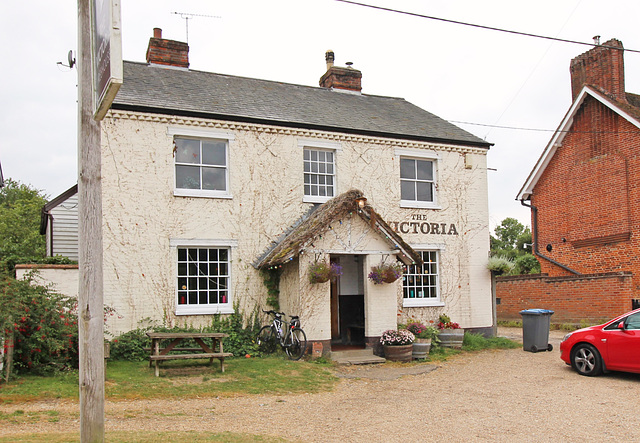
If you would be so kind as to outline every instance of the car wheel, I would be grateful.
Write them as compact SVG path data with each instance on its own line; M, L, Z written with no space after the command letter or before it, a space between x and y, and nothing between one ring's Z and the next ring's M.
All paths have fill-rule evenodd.
M585 343L581 343L574 348L571 354L571 362L572 366L579 374L587 376L596 376L602 374L602 359L597 349L592 345Z

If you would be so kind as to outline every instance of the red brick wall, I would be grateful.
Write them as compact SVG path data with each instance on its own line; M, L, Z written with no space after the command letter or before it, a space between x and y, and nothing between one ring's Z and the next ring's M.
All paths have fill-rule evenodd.
M620 49L612 49L600 47L596 47L573 59L570 66L571 75L572 97L574 100L586 83L605 91L613 97L619 100L625 101L625 90L623 48L622 42L613 38L602 45Z
M566 277L550 277L545 275L502 277L496 278L496 297L500 302L497 306L497 320L521 320L520 310L538 308L553 310L552 323L579 323L583 320L594 322L598 322L613 318L632 309L633 289L632 275L626 273L600 274Z
M344 68L333 66L321 77L319 84L321 87L330 88L334 88L350 90L360 92L361 90L361 81L362 75L360 71L352 68Z
M545 255L583 274L615 272L625 271L640 276L640 139L639 128L589 96L575 115L571 133L567 134L534 189L531 202L538 208L537 235L538 248ZM545 259L540 258L542 272L554 276L571 275ZM640 280L633 285L634 298L640 298ZM547 251L547 245L551 245L551 251Z
M185 68L189 68L189 62L188 58L189 48L188 44L186 43L158 38L150 38L147 54L147 63L168 65Z

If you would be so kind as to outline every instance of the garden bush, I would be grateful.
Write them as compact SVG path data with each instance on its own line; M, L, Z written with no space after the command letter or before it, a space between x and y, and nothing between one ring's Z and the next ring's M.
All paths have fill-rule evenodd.
M35 273L26 274L25 280L18 280L6 274L0 275L0 329L3 333L5 352L13 342L13 371L17 373L29 372L37 374L49 373L78 367L78 345L77 304L75 300L55 292L50 287L41 285L34 279Z
M214 315L210 325L198 328L186 326L169 328L165 326L153 325L147 321L148 326L141 326L114 338L111 342L110 355L113 360L124 360L141 361L149 358L150 339L145 333L150 332L218 332L229 334L224 340L224 352L230 352L237 357L242 357L248 354L252 356L258 355L258 348L255 342L256 337L261 325L256 311L246 319L241 311L235 305L234 314L226 315ZM194 341L185 340L180 343L180 347L199 347Z

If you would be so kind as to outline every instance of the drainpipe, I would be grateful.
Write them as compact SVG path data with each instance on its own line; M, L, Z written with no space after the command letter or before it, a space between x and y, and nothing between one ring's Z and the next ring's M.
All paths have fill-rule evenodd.
M539 251L537 237L538 237L537 226L537 214L538 208L530 204L525 203L524 199L520 200L521 205L529 208L532 210L533 218L532 225L533 223L533 244L535 255L536 255L546 260L563 269L576 275L581 275L581 273L574 270L569 267L554 260L546 256Z

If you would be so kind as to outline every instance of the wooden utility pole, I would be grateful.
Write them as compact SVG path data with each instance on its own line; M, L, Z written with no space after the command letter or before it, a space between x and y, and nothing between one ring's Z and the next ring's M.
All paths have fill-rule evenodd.
M100 122L95 120L92 87L91 0L78 0L78 43L79 47L78 66L79 86L78 105L78 173L79 223L79 289L78 300L79 356L80 434L82 442L104 442L104 327L102 249L101 157L100 148Z

